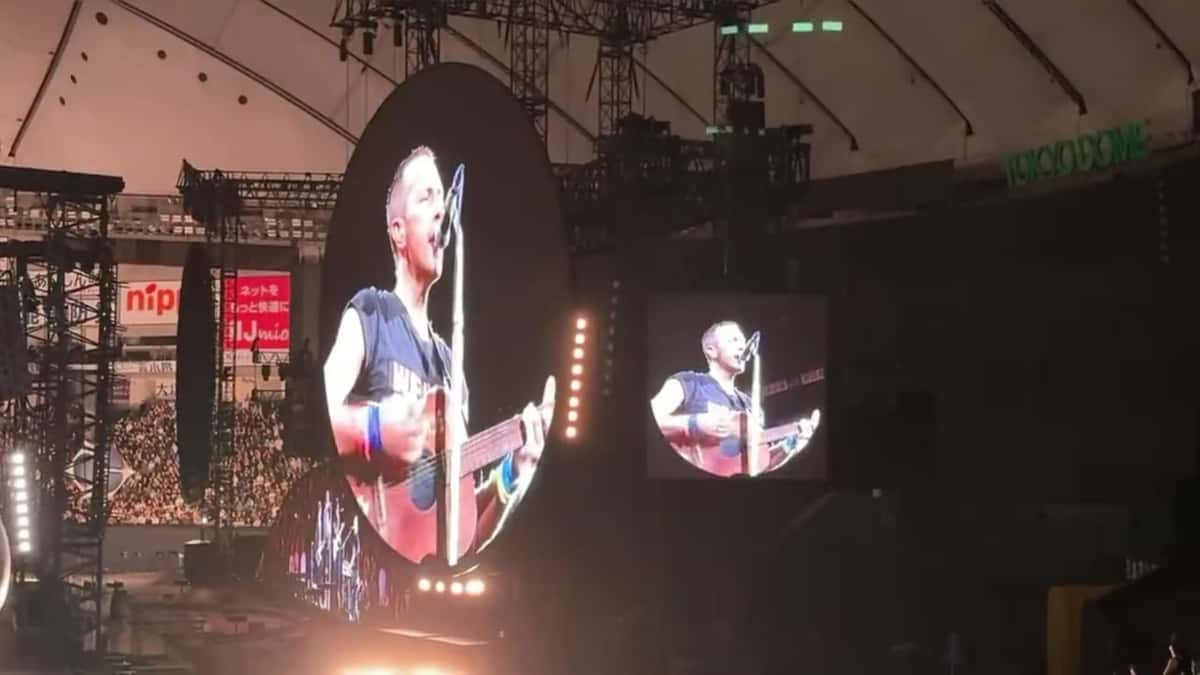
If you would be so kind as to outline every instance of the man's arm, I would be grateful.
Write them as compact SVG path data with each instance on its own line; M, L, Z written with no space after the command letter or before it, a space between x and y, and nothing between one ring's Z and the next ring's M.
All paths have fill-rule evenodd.
M478 517L476 539L478 551L486 547L503 526L508 515L524 495L533 477L545 443L545 435L551 422L531 403L526 406L521 415L524 440L522 447L516 450L490 471L484 481L476 490L476 500Z
M366 438L366 409L361 406L347 404L346 400L359 376L365 357L365 349L362 324L356 310L347 307L341 318L334 344L323 367L325 394L331 428L339 457L344 460L365 460L364 445Z
M734 415L728 413L674 414L684 402L685 396L683 386L677 378L671 377L666 380L658 393L651 400L652 413L661 432L667 441L674 444L702 441L713 442L734 435L737 431Z
M674 414L684 402L685 396L683 387L679 380L673 377L667 379L658 392L650 401L652 413L661 432L668 442L686 442L689 438L689 415L682 415Z

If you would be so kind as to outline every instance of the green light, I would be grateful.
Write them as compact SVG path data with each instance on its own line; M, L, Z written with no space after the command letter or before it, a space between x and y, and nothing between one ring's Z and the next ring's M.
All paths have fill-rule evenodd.
M768 33L769 28L769 24L762 23L760 24L749 24L747 27L747 32L751 34L764 34Z
M726 26L721 26L720 31L720 35L734 35L738 33L738 25L724 25Z
M841 21L826 20L821 22L821 27L823 31L834 32L839 32L843 30L843 22Z
M721 132L720 126L713 126L711 125L706 127L706 135L715 135Z
M811 22L804 21L806 22L794 22L792 25L792 31L800 33L810 33L814 31L814 24Z

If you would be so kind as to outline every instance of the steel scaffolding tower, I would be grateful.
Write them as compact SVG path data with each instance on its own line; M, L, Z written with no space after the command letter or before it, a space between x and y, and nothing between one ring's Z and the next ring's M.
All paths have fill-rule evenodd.
M601 81L598 96L600 136L615 133L617 124L629 113L637 91L632 48L668 34L714 20L729 13L727 3L710 0L345 0L339 2L330 25L341 30L345 42L357 31L373 31L380 22L389 22L394 26L426 26L424 35L435 35L450 15L495 21L507 27L509 33L511 84L514 95L525 105L544 139L548 95L548 56L550 31L598 37L600 43L596 69ZM737 3L738 11L748 12L776 0L743 0ZM426 55L420 67L438 62L437 53ZM436 49L437 37L424 39ZM413 39L406 28L404 35L411 45Z
M81 652L102 653L103 549L107 510L109 460L111 449L111 405L113 364L119 351L115 311L117 274L108 231L110 200L125 187L121 178L0 166L0 190L36 195L48 224L42 241L13 241L0 244L0 276L18 288L33 381L29 394L11 401L0 423L0 436L8 447L25 447L35 455L32 495L36 517L35 569L46 593L44 600L55 629L73 638Z

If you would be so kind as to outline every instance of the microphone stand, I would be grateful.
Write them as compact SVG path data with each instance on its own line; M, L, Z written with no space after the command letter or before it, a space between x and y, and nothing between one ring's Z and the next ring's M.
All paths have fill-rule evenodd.
M461 163L456 169L451 188L452 194L447 216L450 221L450 233L454 240L454 269L453 284L450 397L459 403L458 407L465 423L468 417L467 403L463 395L465 391L464 360L465 356L464 317L464 239L461 218L464 177L464 167ZM445 531L446 564L453 568L458 562L460 476L462 467L461 444L463 440L451 432L445 452L446 489L445 493L447 521ZM445 425L453 424L454 420L446 420Z
M760 333L755 331L748 342L747 350L753 360L751 391L750 395L751 403L746 419L747 427L745 437L747 442L745 471L748 476L753 477L759 474L761 470L761 426L757 423L761 413L762 390L761 379L761 358L758 352Z

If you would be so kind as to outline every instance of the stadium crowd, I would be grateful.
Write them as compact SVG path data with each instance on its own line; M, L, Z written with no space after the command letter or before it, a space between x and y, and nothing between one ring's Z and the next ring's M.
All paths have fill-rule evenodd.
M109 524L199 525L204 522L205 506L186 501L180 489L174 400L151 399L122 417L114 426L113 447L123 459L125 477L110 498ZM235 410L235 452L227 461L231 464L233 489L228 508L232 525L242 527L269 527L289 487L310 468L310 461L284 455L282 404L277 402L244 401ZM205 502L211 497L211 488L206 490Z

